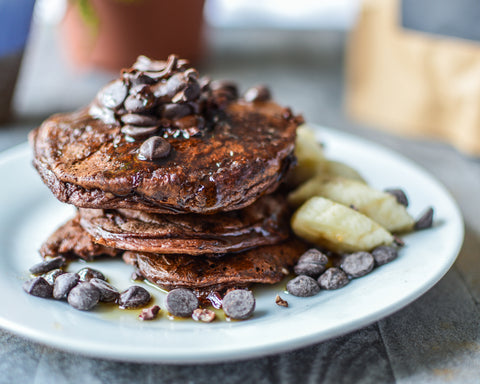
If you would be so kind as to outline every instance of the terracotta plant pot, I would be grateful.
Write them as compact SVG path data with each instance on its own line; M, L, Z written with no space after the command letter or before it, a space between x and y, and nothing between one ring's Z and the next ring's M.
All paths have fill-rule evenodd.
M64 46L70 60L76 67L96 67L115 71L130 66L135 60L138 55L142 54L158 59L166 58L170 53L175 53L194 62L199 60L203 52L203 10L204 0L177 0L173 1L163 0L89 0L98 23L95 27L81 15L76 1L70 1L61 28Z

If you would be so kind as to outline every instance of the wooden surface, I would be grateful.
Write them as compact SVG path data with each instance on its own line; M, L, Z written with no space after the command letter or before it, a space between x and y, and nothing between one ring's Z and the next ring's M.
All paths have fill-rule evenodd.
M225 31L211 33L211 51L201 70L217 78L231 78L246 86L261 83L271 84L275 97L283 103L294 106L295 111L303 111L308 121L346 131L373 140L405 155L427 169L447 186L461 207L465 219L466 235L464 246L455 265L437 285L418 300L391 316L356 332L310 347L278 355L247 361L195 366L154 365L114 362L74 355L42 346L0 330L0 383L206 383L444 383L480 383L480 377L480 160L466 157L444 144L426 141L414 141L385 134L353 123L345 116L342 108L343 82L343 47L346 36L339 32L260 32ZM55 31L43 28L35 30L23 68L16 103L18 118L14 123L0 128L0 151L26 140L27 132L52 112L72 110L88 102L102 83L109 79L111 75L99 73L77 75L66 67L57 50Z

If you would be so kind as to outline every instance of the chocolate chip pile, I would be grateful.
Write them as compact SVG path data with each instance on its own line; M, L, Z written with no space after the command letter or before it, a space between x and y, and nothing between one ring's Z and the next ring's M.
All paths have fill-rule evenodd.
M103 273L97 270L87 267L80 269L77 273L65 272L66 258L59 256L54 258L46 260L35 265L30 268L30 273L37 276L24 283L23 288L26 292L34 296L45 298L52 298L56 300L66 300L73 308L84 311L88 311L92 309L100 302L117 304L122 309L140 308L148 304L151 299L150 293L142 287L138 286L132 286L122 292L108 283L106 278Z
M113 81L100 90L95 101L91 106L89 111L91 115L101 118L106 124L122 123L121 131L129 141L144 140L139 149L138 159L150 161L160 159L169 156L171 147L166 138L182 136L187 139L201 133L218 120L217 115L227 106L229 102L238 98L238 91L235 83L227 81L211 81L206 77L200 77L196 69L189 67L188 61L179 59L174 55L170 55L166 63L152 60L144 56L140 56L131 68L122 71L121 78ZM271 96L267 87L259 86L248 89L244 96L245 102L268 101Z

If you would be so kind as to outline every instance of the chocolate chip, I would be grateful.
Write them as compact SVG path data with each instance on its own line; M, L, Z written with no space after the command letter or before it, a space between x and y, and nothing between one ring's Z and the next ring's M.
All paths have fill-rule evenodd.
M231 291L226 294L223 300L223 309L226 315L233 319L240 320L249 319L247 318L251 317L255 309L256 302L254 296L252 292L248 290L237 289Z
M120 80L115 80L107 85L99 91L97 98L100 103L104 106L110 109L116 109L120 107L124 101L127 96L128 92L128 88L124 81Z
M325 267L328 262L328 257L316 249L312 248L304 253L299 259L297 263L294 268L294 272L298 275L306 275L312 277L318 277L325 269Z
M429 207L419 218L415 223L414 228L415 230L419 230L426 229L432 227L433 223L433 217L434 211L432 207Z
M126 114L120 117L120 119L124 124L129 125L139 126L143 127L148 126L153 126L158 124L158 119L155 117L150 115L136 114Z
M130 91L130 95L125 99L124 104L125 109L130 112L135 113L144 112L149 109L152 108L155 103L155 98L149 86L145 85L134 86Z
M170 103L162 106L162 110L161 111L162 117L166 118L167 119L177 119L188 115L192 113L192 109L189 104L181 103Z
M192 316L193 320L198 321L209 323L213 321L214 320L216 316L215 312L209 309L206 309L198 308L193 311Z
M336 267L333 267L328 269L318 278L318 282L321 288L327 290L333 290L341 288L348 284L350 280L348 278L344 271Z
M151 299L151 295L147 290L142 287L138 286L132 286L120 294L118 301L119 306L123 309L128 308L137 308L146 305Z
M342 261L340 266L342 270L350 276L355 278L363 276L369 273L373 269L374 265L374 258L370 253L366 252L357 252L345 256Z
M223 93L229 98L233 100L238 98L238 88L236 83L229 81L212 81L210 84L210 89L215 92L218 92Z
M147 308L143 309L139 316L139 319L145 321L147 321L152 320L156 318L160 310L160 308L158 305L154 305L154 306Z
M199 304L198 298L196 296L193 292L187 289L183 288L174 289L167 294L166 301L166 305L167 309L172 315L180 317L190 317L195 309L197 309Z
M409 204L408 199L405 193L402 189L395 188L391 188L389 189L385 189L385 192L390 194L394 196L399 204L403 205L407 208Z
M122 74L122 78L128 81L129 85L133 87L139 85L145 84L149 85L153 84L157 81L143 72L136 70L128 70Z
M161 71L165 69L167 65L167 63L163 61L156 61L152 60L146 56L142 55L140 55L139 57L138 55L136 62L134 63L132 67L140 71Z
M76 273L80 276L80 281L88 281L92 279L93 278L97 278L102 280L106 280L106 278L103 274L103 273L97 270L88 267L84 267Z
M374 257L375 263L378 267L379 266L383 265L392 261L398 257L398 253L396 248L391 246L379 246L372 251L372 256Z
M172 102L175 103L192 101L197 99L200 95L201 91L200 85L196 81L188 84L184 89L179 92L172 98Z
M66 261L64 257L59 256L54 258L46 260L37 264L36 264L29 269L30 273L36 275L45 273L51 271L51 270L63 267L65 265Z
M157 136L153 136L148 139L140 146L139 151L139 160L146 160L150 161L163 158L168 156L170 152L171 148L170 143L161 137Z
M288 302L280 297L278 294L275 299L275 303L279 306L286 307L288 307Z
M39 276L24 283L23 286L24 291L31 295L43 298L48 298L52 297L53 288L43 277Z
M53 298L59 300L66 299L70 291L77 285L81 278L75 273L65 273L57 277L55 281L53 292Z
M154 134L158 131L158 127L156 126L145 127L141 127L129 125L126 125L120 129L122 133L135 139L139 139L144 138L150 136Z
M271 95L270 91L266 86L260 85L261 86L257 86L250 88L245 92L244 97L245 101L250 102L260 102L267 101L271 99Z
M167 97L172 98L183 89L188 85L186 81L183 73L176 73L169 78L165 83L160 83L152 87L155 96L158 97L169 96Z
M96 278L92 278L89 282L93 285L99 290L100 296L99 301L104 302L112 302L117 300L119 296L119 293L117 289L107 282L101 279Z
M205 126L205 119L201 116L192 115L188 115L174 121L173 123L174 127L175 127L181 130L189 130L194 127L194 132L198 132L204 128Z
M311 277L303 275L301 275L291 280L287 284L287 291L291 294L295 296L302 297L307 297L316 295L320 290L320 288L315 279Z
M71 289L67 297L68 303L74 308L79 310L86 311L90 310L96 306L99 302L100 294L97 288L88 282L81 282Z
M62 269L55 269L53 270L52 270L43 275L42 277L44 277L47 282L53 286L55 281L58 276L65 273Z

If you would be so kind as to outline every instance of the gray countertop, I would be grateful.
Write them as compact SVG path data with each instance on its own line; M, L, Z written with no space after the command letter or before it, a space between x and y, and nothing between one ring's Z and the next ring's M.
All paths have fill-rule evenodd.
M353 382L366 383L478 383L480 375L480 204L480 161L465 156L445 144L428 141L415 141L386 134L354 123L345 116L342 106L345 33L339 32L231 31L210 31L210 50L201 70L215 77L237 80L246 87L258 83L271 84L276 99L303 113L308 121L342 130L377 142L407 156L425 168L445 184L460 205L465 220L466 232L465 242L457 261L445 277L426 294L400 311L365 328L323 343L286 353L247 361L188 366L126 363L84 357L49 348L0 330L0 383L157 383L214 383L218 382L239 383L349 383ZM29 131L51 113L72 110L88 102L100 86L113 76L106 73L75 73L66 65L58 51L56 30L44 27L34 29L22 69L15 103L17 114L15 122L0 126L0 151L25 141Z

